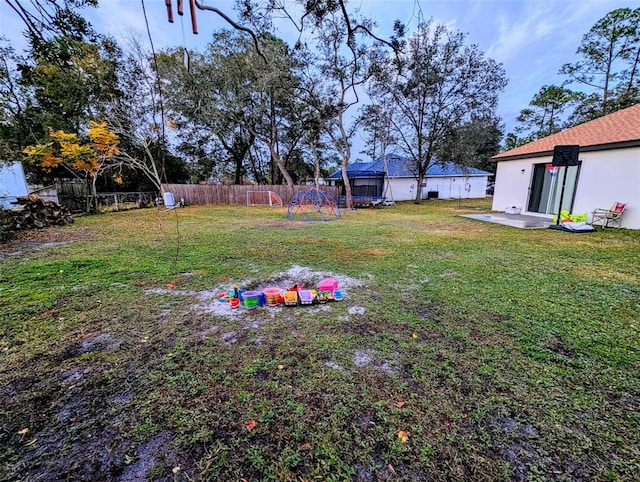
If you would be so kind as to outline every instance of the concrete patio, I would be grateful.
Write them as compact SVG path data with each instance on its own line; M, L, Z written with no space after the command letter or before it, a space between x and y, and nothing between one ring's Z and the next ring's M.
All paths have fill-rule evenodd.
M492 213L490 214L470 214L460 215L463 217L492 223L505 225L522 229L546 229L553 223L553 219L549 217L536 216L519 214Z

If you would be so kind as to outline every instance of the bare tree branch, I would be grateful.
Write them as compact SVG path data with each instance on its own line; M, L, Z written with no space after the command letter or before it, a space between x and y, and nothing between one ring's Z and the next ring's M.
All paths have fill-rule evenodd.
M195 4L197 8L201 10L210 11L215 13L221 17L235 29L246 33L250 35L253 41L256 51L264 61L266 65L268 62L266 58L260 49L259 40L256 34L250 29L239 24L232 19L218 8L204 5L197 0L195 0Z

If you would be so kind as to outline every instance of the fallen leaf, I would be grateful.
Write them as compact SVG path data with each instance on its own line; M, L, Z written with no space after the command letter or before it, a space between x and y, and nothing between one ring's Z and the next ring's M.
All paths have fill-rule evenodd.
M302 444L301 448L303 449L307 449L311 447L311 444L309 442L305 442L307 443Z
M402 408L405 404L405 402L399 401L394 404L394 406L398 408Z
M278 364L278 369L280 370L284 369L284 365L280 364L279 366Z
M20 430L16 434L23 435L29 432L29 429L28 428L24 428Z
M255 420L250 420L246 423L246 427L249 431L253 429L257 424Z
M404 431L399 431L398 434L398 438L404 442L407 442L408 440L408 434Z
M177 284L175 281L170 281L172 282L167 283L166 287L169 289L173 289L176 288Z
M396 474L396 472L393 466L391 465L393 464L389 464L388 467L390 472L394 474Z

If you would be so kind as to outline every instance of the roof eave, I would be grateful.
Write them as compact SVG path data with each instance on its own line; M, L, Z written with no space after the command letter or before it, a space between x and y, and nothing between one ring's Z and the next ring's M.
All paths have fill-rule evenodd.
M627 148L640 146L640 139L636 140L611 143L582 146L580 148L580 152L590 152L604 150ZM490 158L495 162L515 160L530 158L545 157L553 155L553 150L547 150L545 151L519 154L499 157L500 155Z
M492 176L495 174L491 173L487 172L488 173L462 173L440 174L428 174L424 176L426 177L481 177Z

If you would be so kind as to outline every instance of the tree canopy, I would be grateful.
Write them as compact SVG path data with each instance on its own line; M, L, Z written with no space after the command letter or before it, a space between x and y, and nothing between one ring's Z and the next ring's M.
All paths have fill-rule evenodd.
M129 189L146 183L159 190L164 181L202 182L212 177L235 183L253 182L292 185L326 176L331 170L340 169L349 199L348 164L352 161L354 137L362 131L369 140L364 152L374 158L395 151L411 159L419 201L423 177L430 165L452 161L460 165L492 169L488 159L498 151L503 125L496 112L498 99L507 82L504 68L467 41L466 35L429 20L410 32L398 21L390 38L377 36L374 22L345 0L236 2L234 18L224 8L196 3L203 15L217 14L226 20L230 29L216 31L205 49L193 52L176 46L156 53L137 41L122 45L95 31L84 15L85 10L96 7L99 0L5 0L23 22L29 48L16 53L6 40L0 42L0 158L20 159L28 146L56 145L58 132L77 137L79 159L93 125L102 125L118 139L118 152L109 164ZM516 130L506 137L509 148L640 101L640 38L639 23L640 9L621 8L608 13L585 34L576 53L577 59L561 67L564 82L542 86L518 117ZM275 17L289 21L295 33L289 42L274 35L273 21ZM113 177L90 169L85 177L90 185L119 187ZM44 167L58 156L54 151L31 165L36 178L50 175Z
M465 44L465 35L429 21L420 25L417 30L407 41L405 47L398 56L393 56L379 64L372 93L378 104L388 106L389 127L397 141L397 146L411 161L410 168L417 178L416 203L422 199L422 182L427 171L432 165L453 160L465 166L474 146L483 137L476 134L480 130L497 128L497 122L482 123L480 119L494 119L499 93L506 86L507 80L502 66L486 56L474 45Z

